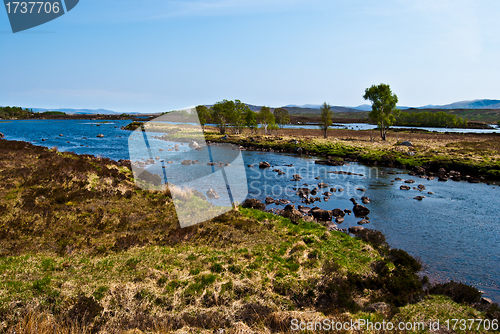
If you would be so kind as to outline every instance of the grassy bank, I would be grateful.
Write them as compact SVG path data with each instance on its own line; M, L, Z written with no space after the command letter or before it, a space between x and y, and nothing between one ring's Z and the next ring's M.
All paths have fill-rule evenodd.
M131 330L147 332L212 333L223 327L227 333L289 333L291 320L318 321L325 319L348 321L357 319L407 321L428 321L437 317L464 318L496 318L497 308L470 307L480 300L476 290L464 288L438 291L450 296L431 295L423 289L427 284L416 276L421 265L402 250L390 250L379 232L367 232L355 238L339 232L329 232L321 224L301 222L293 224L287 219L257 210L240 208L204 223L180 230L169 191L145 191L135 187L129 167L111 160L54 151L24 143L0 140L0 332L17 333L107 332L114 333ZM456 291L464 292L469 299L458 299Z
M328 139L324 139L320 130L308 129L286 129L280 130L278 136L252 135L248 132L241 135L230 135L225 141L255 149L271 149L275 151L292 152L299 150L304 154L345 158L360 161L365 163L407 168L423 167L430 172L437 173L440 168L444 168L448 171L452 170L478 177L494 180L500 180L500 137L495 134L464 134L456 133L445 134L405 131L389 132L387 141L381 141L377 131L330 130ZM206 132L207 140L220 141L222 137L216 130ZM413 146L397 145L404 141L410 141Z

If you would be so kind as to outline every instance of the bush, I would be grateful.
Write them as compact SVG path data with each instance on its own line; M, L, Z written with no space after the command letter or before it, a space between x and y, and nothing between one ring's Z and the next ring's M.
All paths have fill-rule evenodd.
M379 248L383 247L384 248L388 247L385 236L382 232L375 230L368 229L364 229L356 234L356 236L364 241L369 243L373 245L374 247Z
M450 297L454 301L458 303L465 303L472 304L480 301L481 296L481 292L477 289L471 286L462 283L452 282L443 283L434 285L433 287L429 289L429 293L435 295L444 295Z
M406 251L399 249L391 249L389 252L389 256L396 267L400 270L404 270L408 269L411 272L416 273L422 269L422 265L414 258L409 255Z

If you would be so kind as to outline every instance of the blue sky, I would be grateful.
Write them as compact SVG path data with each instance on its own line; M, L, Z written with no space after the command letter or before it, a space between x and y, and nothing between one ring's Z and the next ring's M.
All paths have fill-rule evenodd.
M125 112L158 112L202 104L210 104L223 99L239 99L247 103L274 107L290 104L320 104L325 101L333 105L354 106L365 103L362 97L365 88L373 84L387 83L399 97L400 105L418 106L484 98L500 99L499 83L500 71L500 1L436 0L179 0L82 0L72 11L55 20L24 32L12 34L5 9L0 11L0 105L17 105L25 107L66 108L103 108Z

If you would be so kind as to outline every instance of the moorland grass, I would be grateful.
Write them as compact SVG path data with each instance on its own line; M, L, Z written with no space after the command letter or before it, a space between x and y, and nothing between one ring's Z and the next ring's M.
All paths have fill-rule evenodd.
M347 321L363 317L375 319L433 317L439 308L455 316L463 315L462 306L451 300L436 297L431 310L426 312L426 293L417 274L420 264L403 251L388 248L383 237L374 232L357 239L341 232L328 231L322 224L300 221L295 225L285 218L257 210L239 208L202 224L180 229L169 191L146 191L136 187L129 169L111 160L59 152L24 143L0 141L0 278L0 333L68 333L102 332L115 333L131 330L147 332L213 332L223 327L229 333L250 333L291 332L290 321L294 318L306 321L328 319ZM368 312L364 308L372 302L386 302L390 310L387 314ZM477 311L474 316L485 318L485 313Z

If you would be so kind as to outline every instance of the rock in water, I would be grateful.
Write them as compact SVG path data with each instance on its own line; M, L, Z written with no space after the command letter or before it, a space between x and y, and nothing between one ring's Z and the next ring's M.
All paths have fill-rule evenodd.
M304 198L308 196L311 192L312 191L308 188L299 188L296 193L297 196Z
M212 189L207 190L206 194L207 196L208 197L214 199L219 199L220 197L220 196L215 190L211 188Z
M331 221L332 219L332 211L328 210L324 210L317 208L310 211L315 219L325 221Z
M191 163L191 160L183 160L181 163L181 165L191 165L192 161Z
M365 227L359 226L351 226L353 227L349 227L348 232L354 234L355 234L365 229L363 228Z
M370 212L371 211L367 208L361 205L356 205L353 207L353 211L356 216L367 216Z
M259 164L259 168L270 168L271 166L269 162L267 162L263 161L265 162L260 162Z
M357 222L358 225L362 225L370 223L370 221L366 219L363 219Z
M400 188L402 190L410 190L411 188L410 187L405 185L401 185Z
M345 212L342 210L338 208L332 211L332 215L335 217L343 217L345 216Z
M265 203L269 205L270 204L276 203L275 202L275 200L273 198L269 197L268 196L265 200Z
M102 134L98 134L97 137L100 138L104 137L104 135Z

